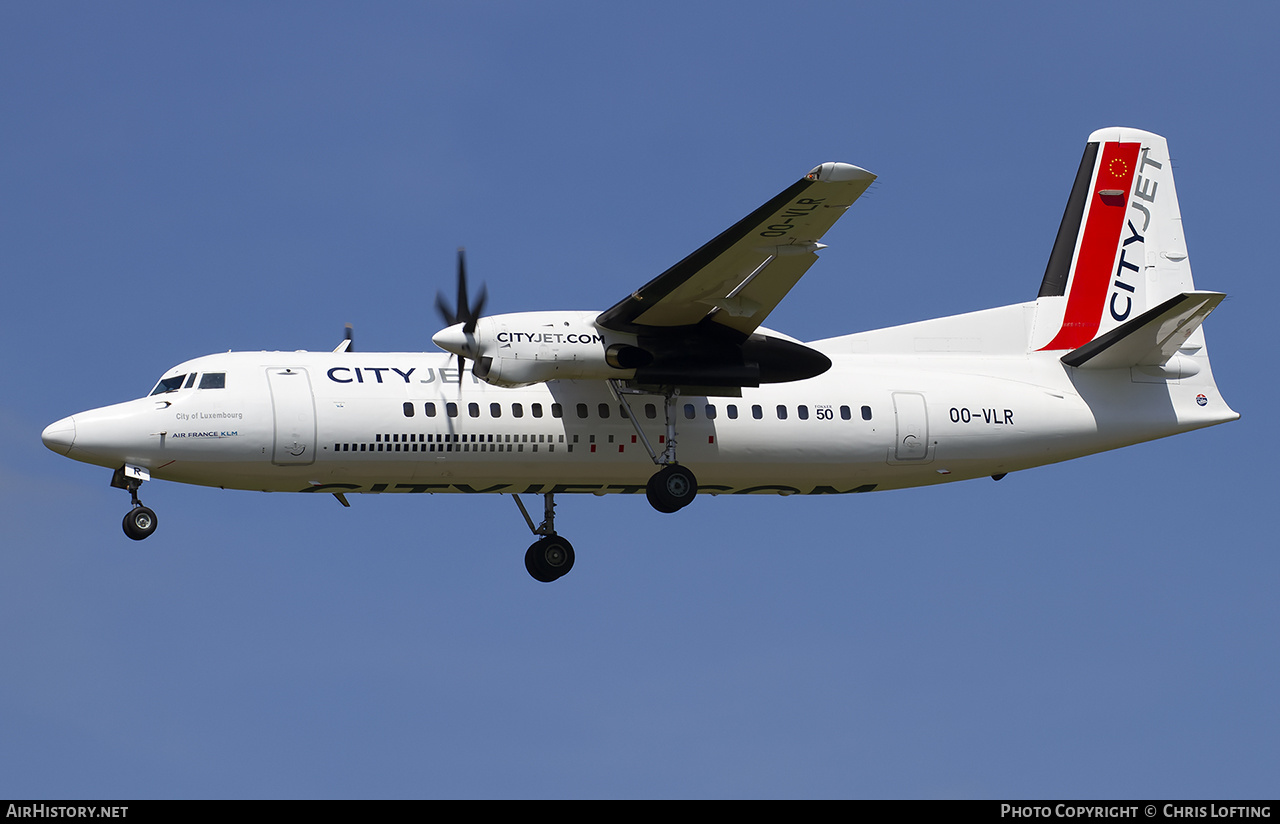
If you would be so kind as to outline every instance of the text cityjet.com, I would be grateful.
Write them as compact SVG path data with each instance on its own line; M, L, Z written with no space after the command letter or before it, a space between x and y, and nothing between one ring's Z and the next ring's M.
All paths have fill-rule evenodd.
M1078 818L1082 819L1109 818L1271 818L1271 806L1219 805L1213 804L1201 805L1167 804L1160 806L1152 805L1082 805L1058 804L1054 806L1032 805L1016 805L1001 803L1001 817L1016 818Z
M25 805L9 804L6 809L6 818L126 818L129 807L125 806L75 806L44 804L35 804Z

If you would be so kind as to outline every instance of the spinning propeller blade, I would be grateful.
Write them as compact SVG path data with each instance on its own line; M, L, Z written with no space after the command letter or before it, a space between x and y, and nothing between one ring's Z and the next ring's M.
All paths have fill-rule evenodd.
M487 289L482 285L479 297L474 305L469 302L468 295L466 273L465 250L462 246L458 250L457 277L457 298L455 307L449 306L441 292L437 294L436 307L448 327L461 323L463 327L462 331L469 339L474 334L478 321L482 316L483 309L487 299ZM461 382L466 360L462 354L456 353L459 360L459 384Z

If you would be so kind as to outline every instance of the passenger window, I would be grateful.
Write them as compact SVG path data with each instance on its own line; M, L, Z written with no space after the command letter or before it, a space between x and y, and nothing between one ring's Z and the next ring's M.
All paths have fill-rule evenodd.
M415 409L413 403L409 402L405 402L402 407L404 416L407 418L413 417L415 413Z
M686 419L691 420L695 419L695 408L693 404L684 404L684 415Z
M580 419L584 419L588 417L588 408L586 403L578 403L576 406L577 415Z
M763 413L761 405L752 405L752 414L754 419L759 420L763 418Z
M732 420L736 420L738 416L738 410L736 404L730 404L726 406L727 417Z
M201 376L198 389L221 389L225 388L225 373L206 373Z
M776 408L777 419L782 420L787 420L787 407L784 405L778 405Z
M707 419L712 420L716 419L717 412L716 407L712 404L707 404L705 407L705 412Z
M606 403L600 403L598 406L599 416L603 419L609 418L610 414L609 405Z
M861 413L863 420L870 421L872 418L872 411L870 406L865 405L861 407Z
M851 419L851 412L850 408L846 405L842 405L840 408L840 413L842 420L846 420L846 421Z
M469 416L475 418L480 416L479 407L478 403L472 402L468 404L468 410Z
M809 416L809 411L807 405L799 405L797 411L799 419L803 420L807 420Z
M501 418L501 404L496 402L490 403L490 413L491 417L496 418Z
M455 418L458 417L458 406L456 402L446 402L446 411L449 417Z
M645 403L645 414L647 419L656 419L657 415L656 406L652 403Z
M543 418L543 406L539 403L532 403L531 406L531 413L534 418Z
M563 412L562 405L558 403L553 403L551 409L552 417L557 418L562 418Z
M435 417L437 412L436 405L432 402L426 402L424 405L424 411L427 417Z

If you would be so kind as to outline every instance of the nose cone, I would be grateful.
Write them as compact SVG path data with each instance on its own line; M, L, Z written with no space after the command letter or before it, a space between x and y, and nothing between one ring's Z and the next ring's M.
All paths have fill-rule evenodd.
M63 455L68 454L75 440L76 430L74 415L60 420L46 427L42 433L42 440L45 446L51 450Z
M462 357L472 357L471 348L474 340L463 331L463 324L459 323L446 328L436 333L432 339L433 343L443 350Z

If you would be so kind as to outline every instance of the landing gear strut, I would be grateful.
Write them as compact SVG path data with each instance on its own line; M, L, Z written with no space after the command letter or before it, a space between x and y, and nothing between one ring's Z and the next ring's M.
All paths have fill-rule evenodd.
M548 583L558 579L570 571L575 561L575 555L572 545L564 538L556 534L554 527L554 500L553 493L544 493L544 521L536 527L518 495L512 496L534 535L542 536L529 547L525 556L526 569L533 578L539 582Z
M130 539L140 541L150 536L155 530L158 524L158 519L154 511L142 504L138 496L138 490L142 483L150 477L147 471L139 467L125 465L114 471L111 486L124 489L130 492L133 507L125 516L122 524L123 530Z
M654 450L626 399L626 394L643 394L637 391L625 389L620 381L610 380L611 390L626 410L627 416L654 463L661 467L647 482L646 493L650 504L659 512L674 513L691 503L696 496L698 488L696 477L688 468L679 464L676 457L677 438L675 424L676 417L675 404L680 392L677 388L669 388L663 392L665 425L665 448L660 455Z
M694 472L676 462L676 403L680 389L664 386L665 446L661 455L654 450L627 400L627 394L653 394L625 387L621 381L610 380L609 385L614 395L623 406L640 440L659 469L647 482L646 493L650 503L658 512L673 513L687 506L696 497L698 486ZM544 493L544 520L536 527L518 494L511 494L532 533L540 537L526 550L525 561L526 569L533 578L541 582L551 582L567 574L574 564L575 556L572 545L556 533L554 527L554 493Z

